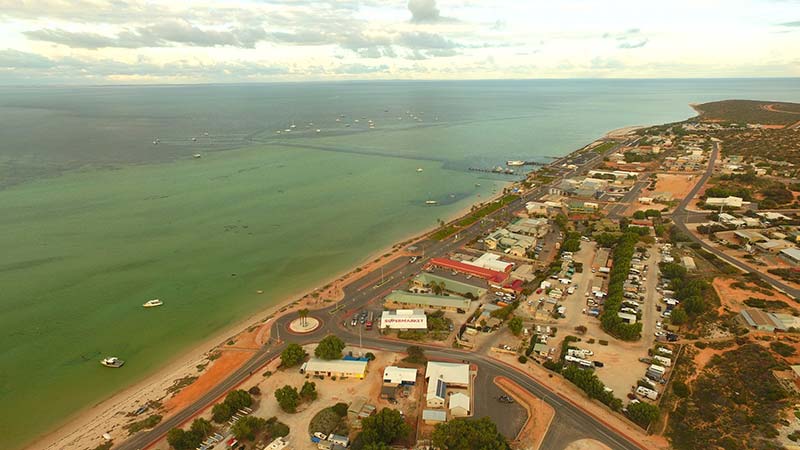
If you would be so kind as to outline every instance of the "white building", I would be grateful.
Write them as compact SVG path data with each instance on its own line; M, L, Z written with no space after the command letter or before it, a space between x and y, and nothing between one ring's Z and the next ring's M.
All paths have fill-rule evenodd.
M420 329L427 330L427 317L422 309L399 309L397 310L384 310L381 316L380 329L396 329L401 330Z
M723 207L737 208L741 208L743 203L743 199L738 197L731 196L723 198L710 197L706 199L705 204L709 206L718 207L722 206Z
M506 262L500 260L500 256L492 253L485 253L473 261L462 261L466 264L491 270L499 272L507 272L515 264Z
M464 388L468 387L470 383L470 374L469 365L465 364L430 361L427 364L425 377L428 381L428 385L426 393L426 402L428 407L440 408L444 407L446 391L448 385Z
M311 358L305 365L304 372L313 375L327 376L343 378L355 378L362 379L366 376L367 361L351 360L324 360L315 358Z
M785 248L779 252L779 256L789 263L796 266L800 265L800 249L794 248Z
M383 377L383 381L385 384L400 385L416 385L417 370L412 368L402 368L395 366L387 366L384 371Z
M450 395L449 400L449 409L451 416L458 417L464 417L469 415L470 411L470 400L469 396L463 393L459 392Z

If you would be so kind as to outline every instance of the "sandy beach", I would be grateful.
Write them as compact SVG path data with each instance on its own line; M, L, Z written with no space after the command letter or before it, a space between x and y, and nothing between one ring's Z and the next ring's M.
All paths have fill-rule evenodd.
M190 404L246 362L269 338L269 330L274 316L287 314L302 308L323 309L344 296L343 287L395 258L408 255L405 248L436 230L438 225L420 232L415 232L399 242L370 254L358 265L331 278L320 286L311 290L304 289L213 335L144 379L98 403L77 412L65 420L63 424L26 447L30 450L52 450L92 448L104 443L103 434L108 433L117 444L129 437L125 425L157 412L166 418ZM491 202L503 196L501 192L496 197L467 206L452 215L448 223L467 215L475 204ZM154 406L139 416L133 416L132 412L145 405Z

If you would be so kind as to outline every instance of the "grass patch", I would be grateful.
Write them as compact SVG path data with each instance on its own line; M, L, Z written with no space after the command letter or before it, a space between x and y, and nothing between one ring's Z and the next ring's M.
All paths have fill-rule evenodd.
M519 198L519 195L509 194L504 196L497 201L492 202L476 210L452 224L447 225L441 228L432 234L431 238L435 240L441 240L457 232L460 228L469 226L486 216L498 210Z
M139 431L152 428L162 421L162 415L152 415L146 418L129 424L123 427L128 430L129 434L133 434Z

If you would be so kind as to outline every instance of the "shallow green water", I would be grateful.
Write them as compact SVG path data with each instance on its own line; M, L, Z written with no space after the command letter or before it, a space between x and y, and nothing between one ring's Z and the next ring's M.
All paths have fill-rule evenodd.
M729 97L798 100L800 89L794 80L763 82L757 80L617 82L585 81L555 82L357 83L297 85L0 89L0 187L0 260L0 449L17 448L60 423L65 417L152 373L176 355L227 326L289 295L307 291L378 250L427 227L480 199L488 198L505 179L490 179L465 170L469 167L490 167L511 159L539 159L567 153L614 127L681 119L692 114L686 103ZM104 370L97 361L110 353L128 361L123 370ZM147 311L140 305L150 298L161 298L167 306ZM371 131L354 117L372 117L378 127ZM288 135L274 133L296 120L298 130ZM430 197L441 202L436 208L423 206ZM351 128L334 121L342 113ZM411 122L406 111L425 119Z

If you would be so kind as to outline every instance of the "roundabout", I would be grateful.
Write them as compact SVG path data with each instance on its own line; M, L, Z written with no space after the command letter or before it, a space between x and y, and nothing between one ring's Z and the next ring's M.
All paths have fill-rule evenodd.
M298 318L294 319L289 323L287 327L290 332L297 334L305 334L310 333L318 329L322 322L318 319L314 317L310 317Z

